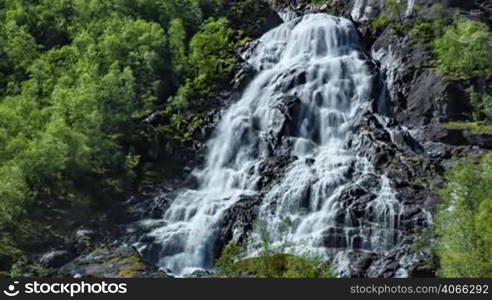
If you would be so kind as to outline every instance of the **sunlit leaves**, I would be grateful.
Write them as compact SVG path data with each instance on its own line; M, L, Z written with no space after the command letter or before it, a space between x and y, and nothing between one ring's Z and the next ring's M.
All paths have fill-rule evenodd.
M440 275L448 277L492 277L492 232L490 228L492 201L492 153L488 153L480 160L473 158L457 162L453 169L446 175L449 182L446 188L442 191L442 195L445 200L441 206L436 221L436 231L438 235L437 253L440 259L441 265Z

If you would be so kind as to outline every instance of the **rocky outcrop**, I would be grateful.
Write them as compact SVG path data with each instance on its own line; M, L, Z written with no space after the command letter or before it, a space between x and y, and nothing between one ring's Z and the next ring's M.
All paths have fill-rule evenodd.
M441 124L452 121L465 121L469 119L471 108L466 90L471 83L460 80L448 80L432 70L434 63L431 45L420 44L410 36L389 28L374 33L370 28L370 22L383 12L384 0L326 1L325 5L312 5L310 1L286 0L276 2L281 14L287 19L311 12L326 12L342 15L354 21L360 32L362 40L380 72L381 81L386 84L379 89L380 97L373 97L373 110L363 115L348 146L356 147L359 156L367 158L380 174L385 174L393 183L403 210L399 220L399 229L404 237L399 250L380 259L373 253L356 250L362 247L357 242L352 246L355 250L346 259L352 262L344 276L364 276L377 277L408 276L433 276L433 270L424 267L432 258L428 249L415 256L409 251L417 232L424 231L432 224L432 215L440 198L435 192L445 184L444 173L451 165L454 157L483 152L491 148L491 135L473 133L469 130L447 129ZM368 178L366 183L349 186L340 196L355 224L367 218L367 204L377 196L378 186L376 180ZM491 7L483 1L451 1L441 1L444 15L452 16L458 8L463 15L491 24ZM409 10L403 14L404 22L412 20L418 15L425 18L431 15L431 8L437 1L417 0L413 3L419 6L419 11ZM327 247L346 247L345 232L336 226L328 231L326 241ZM409 274L403 274L399 271L406 263ZM486 78L477 78L472 80L483 82Z
M85 255L79 257L59 269L56 275L60 277L79 278L144 278L153 277L166 278L170 277L164 272L158 270L144 263L138 255L131 247L121 246L116 248L110 247L105 247L99 248Z
M252 196L242 195L240 200L237 202L224 213L221 223L219 226L220 230L219 237L215 242L213 247L214 257L218 258L220 256L220 252L227 243L231 241L240 244L246 242L250 232L251 232L258 213L258 207L261 202L261 198L256 195Z
M72 259L74 258L72 253L66 250L57 250L55 251L51 251L44 254L43 254L39 260L41 264L42 265L47 268L57 268L62 266L67 263Z
M276 110L277 115L273 117L272 121L273 123L270 129L266 138L271 148L271 150L275 150L280 144L285 137L294 136L296 135L295 123L299 116L301 108L301 102L299 98L295 96L286 96L277 100L275 104L273 104Z

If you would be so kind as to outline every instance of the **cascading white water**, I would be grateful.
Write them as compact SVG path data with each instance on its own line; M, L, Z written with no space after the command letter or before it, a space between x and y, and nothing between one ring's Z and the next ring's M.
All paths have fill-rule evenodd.
M351 12L351 16L354 21L360 22L364 22L369 21L371 15L375 10L379 10L384 9L385 1L377 0L355 0ZM411 16L414 11L415 5L415 0L396 0L400 3L406 3L404 13L402 10L401 14L405 17Z
M272 154L266 137L271 129L278 121L278 112L274 105L287 95L298 98L300 102L299 114L296 118L293 133L282 139L294 161L288 168L280 182L274 185L264 198L259 217L264 221L270 232L274 243L281 243L286 236L297 244L312 249L322 248L325 231L332 225L337 214L343 209L337 199L344 186L351 181L347 175L353 168L362 174L371 173L371 167L366 160L355 156L345 145L354 121L368 104L372 87L372 75L358 40L358 34L352 23L346 19L322 14L312 14L288 22L262 36L248 62L259 72L247 88L239 101L226 110L213 137L208 144L208 151L205 166L193 172L199 183L199 188L182 191L172 203L163 216L164 225L149 234L161 245L158 264L178 274L186 274L197 268L211 268L213 264L213 248L223 213L240 199L240 195L254 195L260 175L260 164ZM383 214L372 221L376 224L373 239L381 239L392 244L394 240L389 241L385 229L394 229L395 199L388 182L383 180L382 197L372 205ZM279 227L288 217L290 226L289 233L279 232ZM257 249L254 238L249 250L252 255ZM346 235L349 240L354 236L353 232ZM347 219L348 229L354 231Z

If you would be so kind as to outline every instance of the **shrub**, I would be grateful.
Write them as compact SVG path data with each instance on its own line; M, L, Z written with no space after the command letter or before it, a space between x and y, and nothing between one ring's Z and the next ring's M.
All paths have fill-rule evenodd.
M410 36L417 40L418 43L422 45L425 44L432 43L434 40L442 35L445 27L443 23L443 20L439 19L440 20L428 21L419 21L415 23L409 32Z
M492 94L477 91L473 86L467 90L470 98L470 103L473 108L472 119L475 121L481 121L483 120L492 121ZM490 86L488 89L491 90Z
M21 170L19 167L10 165L0 166L0 178L2 179L0 182L0 229L3 225L7 225L14 220L17 216L23 212L32 195L28 188Z
M240 247L232 243L227 245L224 249L221 256L217 261L216 266L219 272L219 275L233 278L244 277L275 278L328 278L333 277L329 263L312 254L296 255L281 253L274 251L264 251L260 256L242 259L239 259Z
M380 15L370 21L370 28L372 33L376 33L383 30L390 25L399 32L403 31L406 27L406 24L403 23L406 11L408 7L408 3L406 1L392 0L386 0L384 3L384 8Z
M391 19L387 16L385 14L381 14L381 15L371 20L370 24L370 28L372 33L376 33L383 30L384 29L391 23Z
M446 176L448 184L441 192L444 202L440 205L436 219L436 231L438 238L436 249L437 254L440 259L441 267L439 274L445 277L492 277L492 226L492 197L492 151L481 158L474 157L458 161Z
M492 73L492 53L490 50L490 44L492 41L492 33L486 24L479 22L461 18L457 18L452 25L448 26L444 29L444 35L434 41L434 51L437 57L437 70L442 74L450 78L459 79L466 79L475 76L490 74Z

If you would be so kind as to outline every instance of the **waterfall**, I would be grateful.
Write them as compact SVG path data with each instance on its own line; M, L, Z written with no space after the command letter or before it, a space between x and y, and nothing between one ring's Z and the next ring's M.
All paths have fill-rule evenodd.
M177 274L187 274L198 268L213 268L213 249L224 213L244 195L257 195L262 163L276 154L271 143L272 129L283 122L277 106L287 97L295 98L298 113L289 120L289 132L281 137L281 147L287 150L292 161L278 181L263 195L258 218L264 222L270 233L273 244L281 245L287 239L293 244L285 249L294 252L313 250L326 254L326 249L377 248L388 248L396 243L394 231L397 226L398 204L388 178L375 175L367 160L356 156L346 143L351 134L354 123L368 105L372 89L373 76L365 55L359 44L357 31L349 20L323 14L312 14L286 22L262 36L248 61L258 72L237 102L226 109L213 136L207 144L208 150L204 165L192 171L199 187L181 191L164 214L162 224L148 235L158 244L158 265ZM347 185L356 183L365 176L374 176L374 180L382 182L380 196L369 204L367 209L376 211L366 225L354 224L349 211L338 198ZM258 233L253 233L247 250L250 256L258 251ZM287 232L278 229L287 221L290 227ZM135 244L141 252L145 247L145 242ZM339 243L335 234L340 232L344 240Z
M408 0L405 15L407 17L411 16L414 11L415 5L415 0Z
M360 22L364 22L369 21L371 15L375 11L380 10L384 8L384 1L376 0L355 0L351 12L351 16L354 21ZM398 3L403 3L406 1L404 16L409 18L413 14L415 6L415 0L398 0Z

